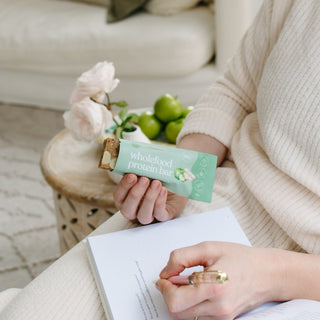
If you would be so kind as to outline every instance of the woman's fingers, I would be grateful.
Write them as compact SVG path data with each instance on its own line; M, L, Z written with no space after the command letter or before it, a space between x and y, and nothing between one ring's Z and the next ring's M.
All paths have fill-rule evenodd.
M166 207L167 191L165 187L164 188L159 180L154 180L150 183L149 179L145 177L138 178L135 174L126 174L116 187L113 195L114 199L115 205L127 219L133 220L137 218L141 224L150 224L155 218L154 212L163 212L158 216L166 217ZM163 220L169 220L164 218L163 218Z
M164 187L163 186L159 196L156 201L154 211L154 217L159 221L166 221L174 218L179 214L181 213L185 206L188 199L184 197L167 191L168 190Z
M221 303L220 299L215 300L214 298L210 300L205 300L200 303L178 313L172 314L175 318L180 319L194 319L197 315L200 320L210 319L221 320L229 320L234 319L236 314L232 312L231 308Z
M168 309L170 313L174 315L179 314L179 319L186 319L193 316L198 315L210 315L210 306L212 312L212 302L209 304L204 303L214 296L218 302L219 297L225 288L226 284L204 284L197 286L188 285L180 286L173 285L170 281L166 280L160 280L157 282L157 286L161 292L167 304Z
M162 294L169 310L170 314L175 314L181 312L187 308L191 307L203 301L203 297L199 297L196 293L195 287L191 286L183 286L179 287L175 285L173 285L170 281L166 280L160 280L156 283L158 288Z
M155 219L159 221L166 221L175 218L184 208L187 200L186 198L167 191L167 189L163 186L159 180L154 180L150 183L149 179L145 177L138 178L136 175L130 173L125 175L115 189L113 196L116 208L127 218L131 220L138 219L141 224L149 224Z
M128 189L125 181L122 185L122 190L120 189L124 194L127 188L128 190L124 200L123 200L122 204L120 201L120 205L119 208L121 212L127 219L132 220L136 218L137 218L137 216L138 208L143 197L150 183L149 179L145 177L140 177L136 183ZM119 199L115 200L117 201L121 199L119 195ZM123 181L121 180L120 184Z
M155 180L151 182L150 186L147 190L140 204L140 206L138 210L137 217L138 221L142 224L147 224L151 223L154 219L153 213L154 211L155 203L161 191L162 186L160 181L159 180Z
M191 246L183 248L177 249L171 252L169 260L166 266L160 274L160 277L165 279L171 276L176 275L183 271L186 268L201 265L205 267L213 264L221 255L221 246L216 246L214 242L203 242L196 245Z
M158 196L155 202L154 209L154 218L158 220L159 221L166 221L170 219L166 208L167 194L168 193L166 188L162 186Z
M119 184L116 187L113 193L114 202L116 207L116 208L120 210L123 203L127 196L129 191L136 183L138 179L136 175L132 174L126 174L121 180Z
M279 272L279 260L277 259L279 252L272 249L251 248L247 246L239 244L226 242L203 242L194 246L174 250L170 256L168 263L160 275L162 279L157 284L163 295L172 317L176 319L193 319L196 315L201 319L231 320L240 314L246 312L263 303L274 299L274 290L279 291L279 281L274 281L276 271ZM166 279L171 276L180 274L184 269L196 265L201 265L205 267L205 271L222 270L228 274L229 280L225 283L216 283L213 279L213 283L202 283L194 285L175 286ZM263 263L268 260L268 264Z

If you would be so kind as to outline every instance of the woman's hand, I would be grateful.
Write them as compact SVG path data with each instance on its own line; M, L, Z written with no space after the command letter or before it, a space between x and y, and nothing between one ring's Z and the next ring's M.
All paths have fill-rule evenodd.
M125 175L115 189L113 194L115 205L125 217L131 220L137 219L142 224L147 224L152 223L155 219L159 221L166 221L174 218L180 214L186 205L187 198L167 191L161 184L160 180L153 180L151 183L148 178L144 177L139 178L135 175L130 173ZM199 151L217 155L218 159L218 166L224 160L227 150L225 146L214 138L207 135L197 133L184 136L177 145L177 148Z
M276 299L275 293L281 291L281 265L278 258L280 250L253 248L238 244L219 242L204 242L197 245L176 250L172 252L168 263L161 273L157 286L163 295L171 316L176 319L193 319L197 316L201 319L230 320L266 302ZM221 284L217 283L207 284L178 286L165 279L178 274L188 267L201 265L207 270L221 270L227 273L229 278L228 282Z
M141 224L147 224L152 223L155 219L159 221L165 221L175 218L183 209L187 201L186 198L167 191L167 189L163 186L159 180L153 180L151 183L148 178L144 177L139 178L135 175L130 173L125 175L117 186L114 191L114 201L116 206L124 216L130 220L138 219Z

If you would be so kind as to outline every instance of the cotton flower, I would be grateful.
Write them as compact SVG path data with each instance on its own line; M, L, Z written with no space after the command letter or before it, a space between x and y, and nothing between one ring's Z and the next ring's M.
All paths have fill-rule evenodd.
M104 134L105 128L109 128L113 124L112 113L106 109L106 107L100 104L93 102L90 98L86 98L81 101L73 104L72 103L71 109L63 114L64 122L66 128L68 128L71 134L75 139L79 140L83 140L89 142L93 141L97 139Z
M119 82L119 79L114 79L115 73L115 69L112 63L108 63L107 61L97 63L92 69L91 69L83 73L77 80L75 88L72 93L70 101L72 105L73 104L79 102L87 97L91 97L96 101L102 103L105 97L105 93L109 94L111 92L116 88Z

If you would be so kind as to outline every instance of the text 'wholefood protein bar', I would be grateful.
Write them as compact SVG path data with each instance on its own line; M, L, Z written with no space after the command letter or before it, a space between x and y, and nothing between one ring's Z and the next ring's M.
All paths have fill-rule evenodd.
M217 162L217 158L215 155L189 150L154 144L149 144L125 140L120 140L108 138L104 142L103 149L100 160L99 167L110 170L118 174L133 173L139 176L145 176L151 179L158 179L170 191L198 201L211 202L213 186Z

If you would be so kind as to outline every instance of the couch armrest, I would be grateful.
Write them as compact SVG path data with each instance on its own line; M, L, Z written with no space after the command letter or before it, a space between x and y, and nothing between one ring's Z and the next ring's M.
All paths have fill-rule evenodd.
M232 57L236 50L242 37L253 20L263 0L215 0L216 41L216 63L219 70L224 71L226 67L228 60Z

